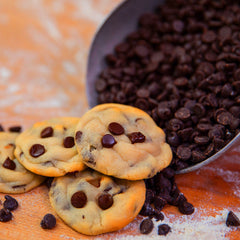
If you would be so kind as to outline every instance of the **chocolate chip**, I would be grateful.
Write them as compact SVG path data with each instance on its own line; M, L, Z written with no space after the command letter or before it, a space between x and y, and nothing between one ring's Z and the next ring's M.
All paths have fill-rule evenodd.
M4 162L3 165L4 168L12 170L15 170L16 166L15 162L8 157L7 158Z
M202 41L208 43L214 42L215 38L216 40L216 35L214 31L206 31L202 36Z
M97 200L98 205L101 209L105 210L109 208L113 205L113 198L110 194L106 193L104 193L100 195Z
M217 122L223 125L229 125L231 123L232 119L232 115L228 112L223 112L217 115Z
M113 136L109 134L107 134L103 136L101 140L102 146L107 148L111 148L117 143Z
M149 203L145 202L139 214L143 216L146 216L153 217L155 213L155 210Z
M81 139L83 133L80 131L77 131L75 135L75 139L78 143L79 141L80 143Z
M11 128L10 126L8 130L11 132L15 132L20 133L22 131L22 127L20 126L12 126Z
M190 215L194 212L194 208L192 204L186 201L182 201L184 202L181 202L178 206L179 211L183 214Z
M35 158L40 156L44 154L45 153L45 149L43 145L39 144L35 144L30 148L29 152L32 157L36 157Z
M56 225L56 219L54 215L50 214L46 214L43 218L40 224L43 229L53 229Z
M120 124L116 122L113 122L108 125L108 129L112 134L116 135L120 135L124 133L124 128Z
M191 154L191 149L189 147L185 147L180 145L177 149L177 153L176 153L179 158L184 161L185 161L191 158L192 152Z
M137 56L141 57L145 57L149 55L149 51L147 47L143 45L137 45L135 48L135 52Z
M169 119L170 118L172 114L171 115L171 110L169 108L165 108L159 107L157 109L157 113L159 117L162 121L162 119L166 120L164 119Z
M143 143L145 140L145 136L140 132L133 132L129 134L128 133L128 138L129 138L132 144L139 143Z
M198 144L199 145L204 145L208 143L209 141L209 137L207 136L195 136L194 138L194 142Z
M140 225L140 230L141 234L150 234L148 233L152 232L154 226L152 220L149 218L147 218L143 220Z
M160 221L164 220L164 216L160 209L155 209L155 212L153 217L154 217L156 221L162 220Z
M170 120L166 123L166 128L171 131L175 131L175 132L181 129L182 129L183 125L183 122L181 120L174 118Z
M95 179L91 179L87 180L87 182L95 187L99 188L100 186L101 179L99 178Z
M158 226L158 235L162 235L166 236L171 230L170 226L166 224L162 224Z
M171 133L167 133L167 139L166 139L167 141L170 145L175 147L179 146L180 142L180 140L177 133L175 132L169 132Z
M69 136L65 138L63 142L64 147L67 148L71 148L75 145L74 138L70 136Z
M192 152L192 157L191 161L195 163L197 163L203 161L205 158L206 160L206 158L205 154L200 151L194 150Z
M226 223L226 224L228 227L231 226L236 226L236 227L240 226L240 219L235 215L237 214L235 214L231 211L230 210L227 216Z
M18 203L16 199L8 195L5 195L5 199L6 199L3 204L4 208L9 210L12 211L16 209L17 209L18 205Z
M12 214L8 209L4 209L4 208L0 210L0 222L7 222L11 220L12 218Z
M85 193L83 191L80 191L76 192L72 195L71 200L71 204L76 208L82 208L86 205L87 201L87 197Z
M4 132L4 129L2 125L0 123L0 132Z
M167 203L167 201L161 197L160 196L156 196L154 199L154 203L153 203L156 209L160 210L164 209L163 208Z
M53 128L51 127L48 127L44 128L41 132L40 137L42 138L46 138L54 136L53 135Z

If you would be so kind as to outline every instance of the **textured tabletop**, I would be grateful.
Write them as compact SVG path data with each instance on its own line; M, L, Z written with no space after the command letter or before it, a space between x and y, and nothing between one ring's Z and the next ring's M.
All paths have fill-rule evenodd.
M97 28L112 9L122 1L118 0L16 0L12 1L2 0L0 5L0 123L6 128L15 125L20 125L25 129L29 127L36 122L48 118L60 116L73 116L80 117L88 108L85 90L85 76L87 56L92 38ZM228 228L225 223L227 214L230 209L240 217L240 146L236 146L222 157L213 163L195 172L177 176L176 180L180 189L191 203L195 206L195 213L189 216L180 214L175 206L166 206L163 210L165 217L164 223L171 225L172 231L165 237L158 237L157 232L157 226L160 222L156 223L153 232L147 236L139 234L139 224L143 218L139 217L123 229L115 233L107 234L95 237L90 237L79 234L66 225L57 217L57 226L52 230L43 230L40 226L40 221L46 213L51 213L57 216L50 204L48 197L48 190L45 186L41 186L27 193L13 196L18 200L20 206L14 213L14 219L7 223L0 223L0 240L20 240L24 239L35 240L60 239L64 240L89 239L214 239L240 239L240 228ZM0 200L4 201L4 194L0 194Z

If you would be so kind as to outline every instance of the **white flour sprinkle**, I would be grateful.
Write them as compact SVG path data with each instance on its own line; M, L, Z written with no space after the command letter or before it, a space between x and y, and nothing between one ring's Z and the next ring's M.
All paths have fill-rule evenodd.
M11 75L11 71L8 69L4 67L1 67L0 70L0 78L1 76L0 80L2 78L9 78Z

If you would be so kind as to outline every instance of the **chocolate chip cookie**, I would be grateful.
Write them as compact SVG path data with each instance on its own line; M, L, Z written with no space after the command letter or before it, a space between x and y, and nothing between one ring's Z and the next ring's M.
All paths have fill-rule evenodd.
M152 177L158 172L166 167L170 164L172 157L172 153L170 147L165 141L165 135L162 129L158 127L149 115L142 110L129 106L118 104L103 104L95 107L83 115L76 128L75 139L78 151L82 156L83 162L90 167L104 174L130 180L138 180Z
M110 177L90 169L87 169L83 171L67 174L66 176L55 178L51 186L49 194L51 205L62 220L68 225L79 232L88 235L95 235L118 230L130 223L137 215L143 206L145 199L145 184L143 180L135 181L131 181Z
M14 154L15 144L15 140L19 133L0 132L0 192L5 193L23 193L28 191L41 184L45 179L44 177L32 173L22 166L15 157Z
M36 123L30 128L19 135L16 140L16 147L15 154L20 163L25 166L29 170L40 175L52 177L61 176L65 175L67 172L80 171L84 169L84 165L81 160L81 156L77 152L74 140L74 134L75 128L80 118L68 117L60 117L58 118L54 118L47 121L40 122Z

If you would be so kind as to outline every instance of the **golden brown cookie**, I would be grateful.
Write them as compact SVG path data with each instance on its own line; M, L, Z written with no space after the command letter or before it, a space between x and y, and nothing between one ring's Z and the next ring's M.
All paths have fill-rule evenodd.
M20 164L14 155L15 144L15 140L19 133L0 132L0 192L5 193L23 193L28 191L41 184L45 179L44 177L35 174L29 171Z
M81 172L74 173L54 179L49 192L50 200L52 206L61 219L68 225L79 232L88 235L95 235L118 230L122 228L132 221L137 215L143 206L145 199L145 184L143 180L133 181L118 179L104 175L93 170L88 169Z
M162 129L158 127L150 116L143 111L134 107L118 104L103 104L95 107L83 115L76 128L75 138L77 149L82 156L84 163L90 167L104 174L113 176L124 179L135 180L149 178L155 175L156 173L165 168L170 164L172 157L172 153L170 147L165 141L165 135Z
M25 166L29 170L40 175L52 177L61 176L65 175L67 172L80 171L84 169L85 167L81 159L81 157L77 152L74 140L74 134L76 126L80 118L68 117L61 117L59 118L55 118L45 121L36 123L30 128L19 135L16 140L16 147L15 154L20 163Z

